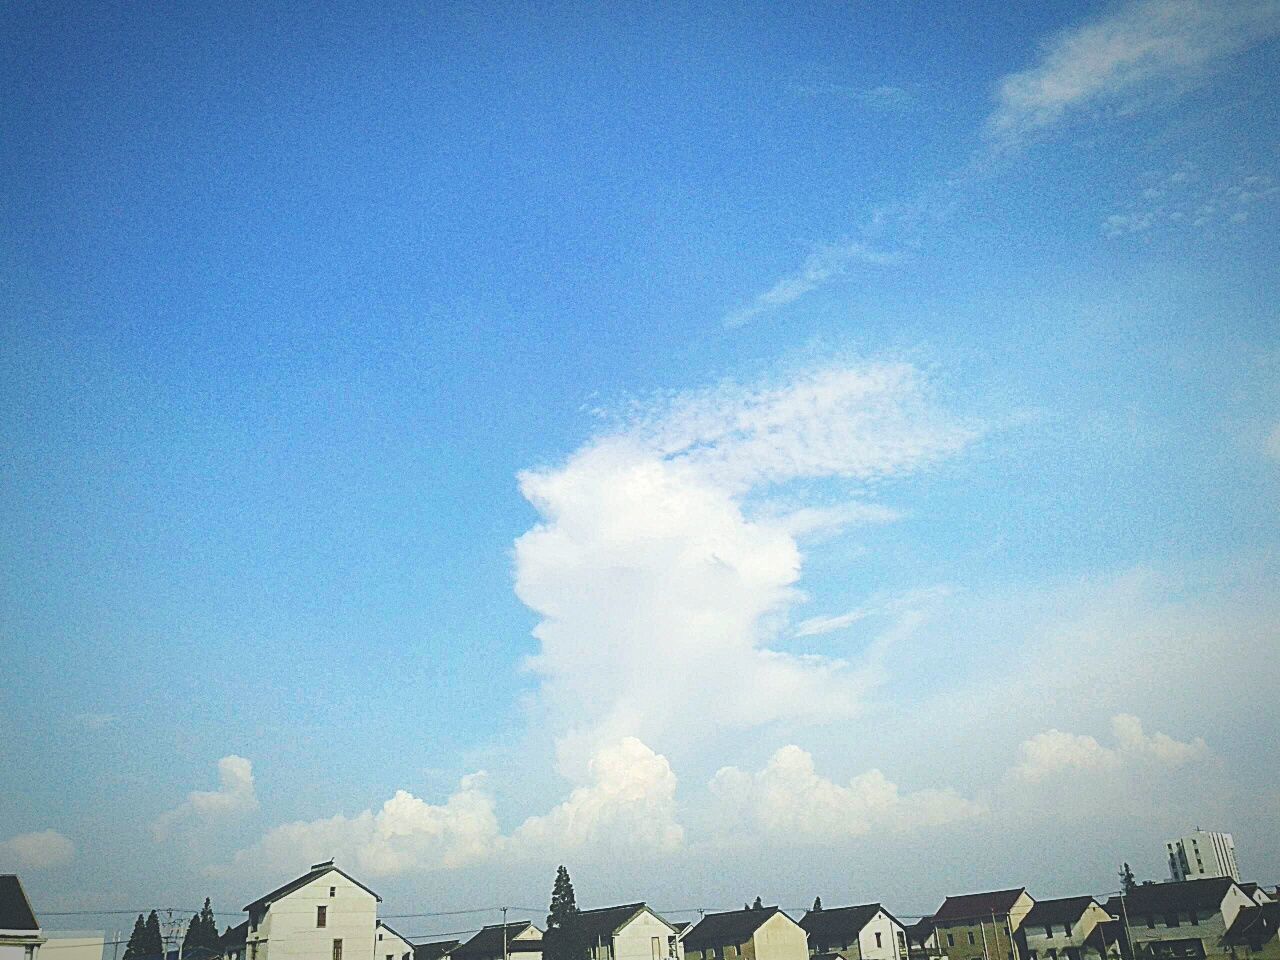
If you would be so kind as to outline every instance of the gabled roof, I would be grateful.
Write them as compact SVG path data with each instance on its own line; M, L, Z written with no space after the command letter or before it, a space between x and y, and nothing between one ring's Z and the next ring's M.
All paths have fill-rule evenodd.
M593 909L580 912L581 931L590 943L607 940L629 921L642 912L647 911L651 913L674 931L676 928L648 908L644 901L629 904Z
M317 879L331 872L336 872L373 896L381 903L381 897L341 869L337 868L332 860L313 865L307 873L289 882L247 905L243 909L247 911L252 911L261 907L268 906L273 902L299 889Z
M838 942L855 943L862 929L884 908L878 903L853 906L826 908L817 911L809 910L798 923L808 933L811 944L824 945Z
M914 923L906 927L907 935L910 942L920 945L924 945L928 938L933 935L935 927L931 916L923 917Z
M1251 942L1266 942L1280 935L1280 902L1271 902L1266 904L1242 908L1222 939L1229 945L1239 945Z
M1007 914L1017 901L1026 891L1023 887L1012 889L954 896L948 896L933 918L935 925L943 925L947 923L984 918L990 919L992 914L998 916Z
M1136 914L1161 913L1169 911L1197 909L1218 910L1230 889L1237 884L1230 878L1222 877L1173 882L1142 884L1123 896L1115 896L1108 900L1105 908L1113 917L1120 916L1122 908L1131 917Z
M376 928L381 928L389 932L405 942L405 943L409 943L408 938L405 937L389 925L383 920L380 919L376 921Z
M706 914L682 939L687 950L703 950L707 947L743 943L750 939L758 928L771 917L782 912L777 906Z
M692 927L692 923L687 921L680 921L672 924L673 928L678 934L683 934Z
M219 939L219 945L224 951L245 945L247 939L248 919L239 924L228 929L223 934Z
M1054 924L1075 924L1082 916L1089 906L1097 902L1092 896L1080 896L1036 901L1024 921L1024 925L1031 926Z
M415 945L413 951L414 960L439 960L452 952L461 942L456 939L431 942Z
M40 930L40 926L18 876L11 874L0 874L0 930L29 932L36 936Z
M454 958L480 955L487 956L492 955L501 956L503 951L503 923L485 926L469 939L452 950L451 954ZM515 938L531 928L536 929L531 921L515 921L505 924L508 954L515 952L526 952L530 949L528 941L516 942ZM533 945L536 950L541 948L541 941L535 941Z

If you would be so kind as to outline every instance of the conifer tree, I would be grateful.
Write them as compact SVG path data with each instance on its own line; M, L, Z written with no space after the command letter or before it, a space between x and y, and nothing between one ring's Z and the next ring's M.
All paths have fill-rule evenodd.
M754 901L751 908L753 910L762 910L763 908L762 900L760 896L757 896Z
M1125 861L1119 873L1123 894L1131 894L1138 884L1131 868L1129 864Z
M554 883L547 923L547 930L543 937L544 951L544 960L586 960L588 951L582 932L580 915L572 882L566 869L562 864L558 869Z
M165 949L158 916L155 910L152 910L146 919L142 944L142 951L139 960L163 960L165 953Z
M821 896L816 896L812 908L812 912L819 912L823 909L822 905Z
M124 960L140 960L143 956L144 942L146 933L143 915L139 913L124 953Z

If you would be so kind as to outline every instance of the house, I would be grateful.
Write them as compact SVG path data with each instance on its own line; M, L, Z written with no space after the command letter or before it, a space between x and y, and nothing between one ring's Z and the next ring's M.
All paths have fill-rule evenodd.
M460 945L460 940L452 939L418 944L413 947L413 960L450 960L453 949Z
M1264 888L1256 882L1241 882L1239 885L1244 892L1256 903L1260 905L1265 904L1270 902L1274 902L1275 898Z
M846 960L905 960L909 954L906 928L878 903L807 911L799 925L807 932L810 956L834 954Z
M1280 902L1272 901L1261 905L1242 908L1224 936L1223 943L1229 956L1235 960L1280 960Z
M804 960L808 958L807 937L804 929L776 906L707 914L684 934L683 944L687 960Z
M1015 935L1035 902L1023 887L1012 889L947 897L932 919L940 951L951 960L1025 960Z
M378 895L340 869L331 860L313 865L308 872L247 905L246 960L375 960Z
M106 937L104 931L72 930L53 931L43 930L46 941L41 947L40 954L43 959L56 958L56 960L102 960Z
M1107 912L1120 922L1127 941L1132 944L1129 955L1142 960L1198 960L1205 957L1229 955L1222 940L1242 908L1257 906L1235 881L1226 876L1178 882L1142 884L1129 893L1112 897L1106 904Z
M0 960L34 960L45 941L38 921L19 878L13 874L0 874Z
M908 953L911 960L936 960L943 955L938 943L937 935L932 916L925 916L906 928L908 947Z
M1091 896L1072 897L1036 901L1022 922L1015 937L1025 952L1025 960L1103 960L1120 956L1120 942L1114 931L1110 937L1107 930L1097 931L1098 925L1114 922L1106 910Z
M379 919L376 923L376 937L374 955L374 960L413 960L414 947L409 941Z
M246 960L246 952L247 934L250 922L246 920L235 926L228 926L220 938L220 946L223 960Z
M509 923L485 926L470 939L453 948L450 954L451 960L502 960L517 953L527 960L541 960L543 932L530 921L517 921Z
M654 912L643 902L582 911L579 915L582 933L592 960L682 960L684 953L677 928Z

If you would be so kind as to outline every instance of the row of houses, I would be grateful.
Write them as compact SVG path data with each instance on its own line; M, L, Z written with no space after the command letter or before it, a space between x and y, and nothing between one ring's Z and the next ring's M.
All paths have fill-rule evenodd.
M1280 897L1257 886L1224 877L1142 885L1103 902L1091 896L1036 900L1024 887L947 897L935 913L906 925L880 903L810 909L797 920L775 905L706 913L693 923L668 921L642 901L581 912L581 928L591 960L1206 960L1280 960ZM542 960L543 932L532 920L486 926L466 940L411 941L378 916L379 895L328 860L245 906L246 920L223 933L222 960ZM0 876L0 960L38 960L39 926L15 876L8 887ZM5 929L14 922L29 929Z

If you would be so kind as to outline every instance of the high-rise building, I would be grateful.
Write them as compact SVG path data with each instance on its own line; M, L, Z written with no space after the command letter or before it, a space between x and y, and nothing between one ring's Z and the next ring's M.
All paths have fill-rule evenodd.
M1227 833L1197 830L1187 836L1169 841L1166 845L1171 879L1178 881L1212 877L1229 877L1238 882L1240 878L1232 836Z

